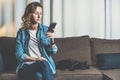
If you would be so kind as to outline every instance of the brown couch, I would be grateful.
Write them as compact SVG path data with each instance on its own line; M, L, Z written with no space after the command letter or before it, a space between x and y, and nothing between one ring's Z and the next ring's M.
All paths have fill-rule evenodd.
M86 35L87 36L74 37L60 38L56 38L55 41L59 49L58 50L57 54L53 57L55 61L56 64L61 61L64 60L68 60L70 59L75 60L81 62L87 61L87 64L91 66L90 67L89 69L76 69L72 71L68 70L69 69L63 70L57 69L57 72L55 76L55 80L120 80L120 68L119 64L117 67L116 64L120 62L119 60L120 48L120 40L111 40L96 38L90 38L90 37ZM15 57L15 38L11 37L0 37L0 74L0 80L18 80L16 73L15 75L15 70L17 63L17 61ZM105 57L102 57L102 58L98 56L100 54L105 54ZM109 63L106 69L106 65L107 61ZM115 66L111 67L109 65L111 65L110 63L111 63ZM114 57L116 57L116 53L118 55L117 58L113 58ZM108 60L106 58L106 54L108 56ZM105 65L102 64L106 61ZM116 60L118 61L114 62L114 59ZM114 56L111 58L111 55ZM105 61L102 60L104 59ZM113 63L117 63L115 64Z

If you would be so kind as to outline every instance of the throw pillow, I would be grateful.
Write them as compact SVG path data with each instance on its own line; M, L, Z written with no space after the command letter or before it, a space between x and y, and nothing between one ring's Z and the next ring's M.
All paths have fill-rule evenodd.
M0 50L0 73L2 73L4 69L3 67L3 63L2 54Z
M120 68L120 53L109 53L111 54L107 53L105 54L97 54L97 57L96 55L98 62L98 66L99 64L100 69L116 69Z

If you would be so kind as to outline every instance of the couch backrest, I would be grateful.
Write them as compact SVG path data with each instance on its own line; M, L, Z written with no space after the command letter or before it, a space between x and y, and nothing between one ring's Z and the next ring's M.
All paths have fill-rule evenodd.
M120 53L120 39L105 39L95 38L91 38L91 51L92 55L93 65L97 66L95 65L97 65L97 61L96 56L98 54L109 54L113 53L111 54L116 53Z
M58 51L56 55L54 55L55 62L57 62L61 60L70 59L74 59L80 61L87 61L89 65L90 64L91 66L91 51L90 44L90 40L89 36L82 36L80 37L74 37L60 38L56 38L55 41L58 47ZM11 70L15 69L14 70L16 69L17 61L15 55L15 38L11 37L0 37L0 47L3 59L4 69L4 70L8 71Z
M61 60L70 59L74 59L80 61L87 61L89 65L90 63L91 65L91 51L90 44L90 40L89 36L82 36L80 37L73 37L61 38L57 38L55 39L55 43L56 43L58 47L58 51L57 54L54 55L55 62L57 62Z
M1 54L3 59L4 71L9 71L17 69L16 68L17 61L15 55L15 38L9 37L0 37L0 46Z

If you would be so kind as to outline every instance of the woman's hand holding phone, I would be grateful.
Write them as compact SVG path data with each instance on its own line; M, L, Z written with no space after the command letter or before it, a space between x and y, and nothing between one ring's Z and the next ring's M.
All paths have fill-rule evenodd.
M54 43L54 29L56 25L56 23L51 23L46 34L51 40L51 48Z

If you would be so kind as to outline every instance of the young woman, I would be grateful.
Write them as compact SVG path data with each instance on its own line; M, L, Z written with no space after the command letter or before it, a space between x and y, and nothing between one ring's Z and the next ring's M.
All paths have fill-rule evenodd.
M54 75L56 71L55 69L55 65L53 60L52 57L57 51L57 47L54 42L54 33L52 32L47 32L48 28L48 27L40 23L42 18L43 8L41 4L37 2L33 2L29 4L28 4L25 9L24 15L22 17L22 26L17 33L16 40L16 57L18 61L18 65L16 71L20 80L54 80L54 78L53 73Z

